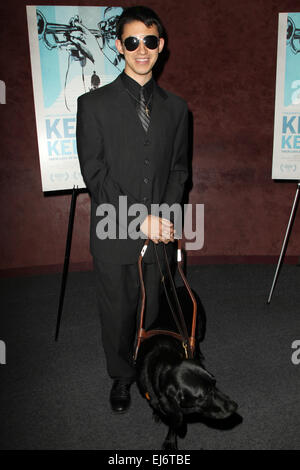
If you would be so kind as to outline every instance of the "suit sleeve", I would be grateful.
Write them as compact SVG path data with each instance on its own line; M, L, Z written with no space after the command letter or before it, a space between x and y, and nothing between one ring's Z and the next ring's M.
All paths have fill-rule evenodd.
M188 145L188 109L186 104L185 104L177 130L173 148L173 154L171 167L166 189L164 195L163 202L168 204L170 206L175 203L180 203L182 199L184 190L184 185L188 177L188 165L187 161Z
M97 204L105 203L109 203L113 205L117 208L119 203L119 196L127 196L129 205L138 202L131 195L125 194L118 183L111 177L108 165L105 159L104 142L101 126L95 115L92 105L82 96L78 98L77 119L76 135L78 156L82 175L86 185L92 197Z

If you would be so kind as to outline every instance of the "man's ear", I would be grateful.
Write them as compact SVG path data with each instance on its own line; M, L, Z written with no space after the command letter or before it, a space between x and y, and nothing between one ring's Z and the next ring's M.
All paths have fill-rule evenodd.
M159 38L159 43L158 50L159 54L163 49L164 45L165 42L163 38Z
M115 44L117 49L120 54L124 55L123 46L122 42L120 41L122 40L116 39Z

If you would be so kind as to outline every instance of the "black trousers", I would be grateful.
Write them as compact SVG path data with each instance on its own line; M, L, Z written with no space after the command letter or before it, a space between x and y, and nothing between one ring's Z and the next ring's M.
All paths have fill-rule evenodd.
M135 380L135 371L133 361L134 346L140 309L140 285L138 269L138 264L121 265L106 263L94 258L94 267L96 278L97 295L102 331L102 338L108 373L112 379L121 378ZM157 317L159 311L160 297L162 289L160 272L156 263L143 263L143 275L146 293L146 303L144 317L144 328L148 329ZM161 269L165 272L164 263Z

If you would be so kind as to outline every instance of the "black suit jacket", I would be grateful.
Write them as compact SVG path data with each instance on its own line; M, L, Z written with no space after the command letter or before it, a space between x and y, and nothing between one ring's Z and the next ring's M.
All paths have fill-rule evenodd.
M90 246L92 255L103 261L121 264L135 263L145 240L120 239L118 235L120 228L124 236L128 224L119 218L119 196L127 196L127 206L137 203L145 204L151 214L151 204L166 203L170 205L181 202L185 182L187 178L188 112L186 102L181 98L164 90L154 83L150 126L146 134L139 119L132 99L124 87L120 75L115 81L94 91L84 94L78 98L77 125L77 148L82 175L91 196L91 221ZM117 239L99 239L96 232L101 216L96 214L97 206L108 202L115 208L117 217ZM151 261L151 250L149 250L144 259ZM128 223L135 218L128 216Z

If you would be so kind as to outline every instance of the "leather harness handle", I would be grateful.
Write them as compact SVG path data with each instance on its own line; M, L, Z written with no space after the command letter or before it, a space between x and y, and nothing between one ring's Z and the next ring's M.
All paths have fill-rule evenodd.
M148 237L143 247L139 256L138 263L138 267L140 280L141 298L141 305L140 322L138 330L136 350L134 356L134 360L136 360L141 341L145 334L145 330L143 328L143 324L145 305L145 297L146 299L145 290L142 268L142 260L148 247L150 240Z
M170 335L184 342L185 342L185 338L180 334L166 330L151 330L146 332L143 326L144 322L144 315L146 294L145 289L142 268L142 261L149 244L150 240L147 239L140 253L138 261L138 267L140 279L141 297L141 305L140 320L137 335L137 342L134 357L135 361L137 358L138 352L140 345L143 340L156 334L163 334ZM189 294L193 304L193 312L191 332L188 342L187 348L185 348L186 356L192 358L194 357L195 349L195 334L197 315L197 303L182 269L181 239L178 239L177 257L178 269L185 286ZM182 316L182 320L186 329L184 318Z
M192 319L191 334L189 339L191 352L192 352L192 356L194 356L195 350L195 335L197 316L197 303L192 291L191 287L190 287L186 278L183 272L182 265L181 240L178 240L177 261L178 265L178 269L185 286L189 294L193 304L193 312Z

